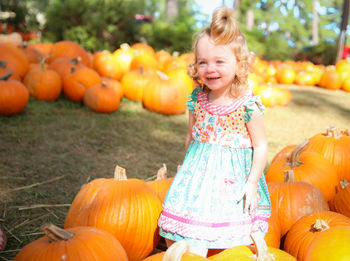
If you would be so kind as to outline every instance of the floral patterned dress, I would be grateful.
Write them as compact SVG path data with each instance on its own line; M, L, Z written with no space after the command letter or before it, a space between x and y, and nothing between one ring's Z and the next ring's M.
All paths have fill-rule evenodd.
M209 249L214 248L221 249L241 245L248 245L252 243L250 233L256 232L267 233L271 206L264 174L260 179L258 185L259 200L257 209L251 214L244 212L244 199L238 199L252 167L253 150L246 125L251 118L252 112L256 109L262 113L264 108L258 96L253 96L250 91L233 102L225 105L214 105L208 101L208 93L195 88L190 96L190 100L187 104L188 108L194 113L196 120L192 130L193 139L189 146L183 163L176 175L163 204L163 210L158 221L161 236L174 241L186 239L190 245L204 247Z

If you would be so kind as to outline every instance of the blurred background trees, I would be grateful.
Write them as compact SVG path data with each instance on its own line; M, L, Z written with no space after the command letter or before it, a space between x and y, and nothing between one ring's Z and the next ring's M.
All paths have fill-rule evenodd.
M2 25L6 24L18 31L40 31L42 35L41 40L53 42L65 39L77 42L90 51L95 51L104 49L115 50L123 43L147 42L157 50L164 49L170 52L176 51L181 53L191 51L193 35L209 23L210 17L200 12L201 3L206 1L191 0L72 0L1 0L0 7L2 14L16 13L16 17L0 16L0 21ZM236 7L235 15L241 25L241 30L246 37L250 48L260 57L268 60L275 59L284 60L288 59L309 60L317 64L321 63L328 64L332 63L335 56L341 21L343 0L236 0L232 4Z

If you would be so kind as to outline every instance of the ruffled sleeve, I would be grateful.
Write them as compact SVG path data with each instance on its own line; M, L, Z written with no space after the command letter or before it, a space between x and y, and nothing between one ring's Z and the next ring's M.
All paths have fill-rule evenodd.
M189 100L188 100L186 104L189 110L193 112L194 112L195 105L197 101L198 94L200 90L199 88L195 88L192 92L188 97L191 99Z
M265 111L265 107L262 103L259 95L255 96L254 96L250 99L249 99L245 105L245 115L244 119L245 123L246 123L251 120L251 116L253 112L258 112L262 115L264 114L263 112Z

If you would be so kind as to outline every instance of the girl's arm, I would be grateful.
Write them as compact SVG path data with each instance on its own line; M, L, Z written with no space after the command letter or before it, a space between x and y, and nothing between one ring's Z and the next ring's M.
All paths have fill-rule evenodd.
M190 109L189 111L189 116L188 127L186 139L186 143L185 148L187 152L187 150L189 145L193 138L192 137L192 129L195 122L195 118L193 113Z
M267 141L263 119L262 115L259 112L258 108L254 108L254 111L251 115L251 119L246 123L249 134L250 135L253 149L253 158L252 167L247 181L244 187L244 194L246 197L245 208L245 212L250 211L251 215L258 205L258 192L257 194L258 184L259 180L263 172L267 162L267 154L268 150Z

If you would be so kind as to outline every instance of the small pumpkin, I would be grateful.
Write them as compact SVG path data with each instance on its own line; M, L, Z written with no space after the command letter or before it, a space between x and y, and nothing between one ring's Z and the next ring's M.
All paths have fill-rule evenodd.
M126 73L123 77L121 81L121 83L125 97L131 100L138 101L142 101L144 90L145 87L148 82L156 76L153 75L145 72L142 66L139 70L133 70Z
M110 179L102 178L96 179L90 182L81 189L74 199L65 219L65 228L69 228L79 226L92 226L109 232L117 238L124 248L130 261L134 261L143 259L151 253L157 244L159 240L157 221L162 209L161 202L152 188L144 181L137 179L127 179L126 173L125 169L117 166L115 170L115 177Z
M279 221L281 232L281 237L283 237L289 230L295 222L305 215L311 213L329 210L329 208L324 196L320 190L315 186L305 182L294 182L294 175L293 171L287 170L285 172L285 178L284 182L273 182L267 183L271 201L271 208L276 210Z
M305 256L308 249L312 240L324 231L330 228L338 226L350 226L350 218L335 212L329 211L325 211L321 212L308 214L299 219L291 228L287 234L284 243L284 250L291 254L299 260L305 260Z
M10 116L21 113L25 108L29 100L29 92L25 86L19 81L9 79L12 73L7 73L7 74L0 76L0 115Z
M111 113L117 110L120 104L120 100L122 96L118 93L104 81L101 82L103 83L92 86L85 92L83 101L85 106L86 106L92 109L93 111L103 113Z
M339 189L334 197L329 203L330 209L337 212L342 214L350 218L350 183L345 180L341 180L340 182L340 186L337 188Z
M86 91L88 89L92 86L102 83L102 79L96 71L88 67L84 67L77 70L73 68L72 72L63 79L63 91L67 99L77 102L82 102Z
M14 261L37 260L35 261L58 260L93 261L118 260L123 261L128 261L128 259L125 251L117 239L107 232L90 227L76 227L64 230L57 227L51 224L43 226L44 236L30 243L23 248L14 259Z
M57 72L53 70L46 69L44 65L44 60L42 60L41 65L41 69L34 69L27 73L24 79L25 86L27 87L31 96L38 100L48 101L48 102L56 100L60 96L62 89L62 83L61 78Z
M82 58L78 57L72 59L65 57L59 57L54 60L48 65L48 69L56 71L60 76L62 81L63 81L65 77L72 73L72 72L73 67L75 71L76 71L80 69L86 67L81 61L81 59Z

